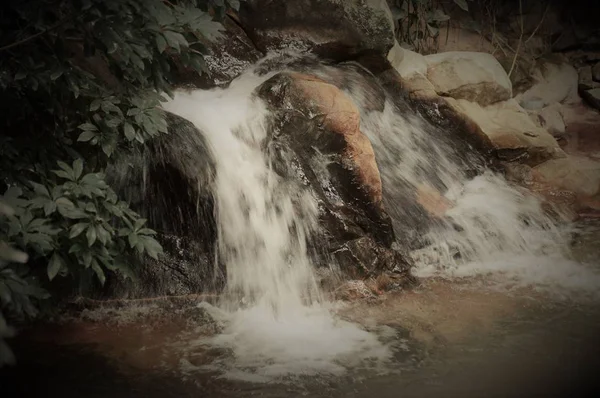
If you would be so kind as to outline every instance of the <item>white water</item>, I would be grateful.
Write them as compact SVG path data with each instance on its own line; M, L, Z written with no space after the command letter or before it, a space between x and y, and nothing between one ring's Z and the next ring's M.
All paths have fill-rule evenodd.
M227 268L227 293L220 308L203 304L223 326L222 334L201 343L232 350L233 358L216 361L213 365L230 377L255 381L269 381L273 377L289 375L340 374L350 368L373 360L380 365L390 357L390 351L375 336L356 325L338 319L321 297L307 253L307 243L317 228L317 207L311 195L292 182L282 180L271 169L263 147L267 134L266 122L267 112L263 103L252 96L253 90L270 76L258 77L249 71L225 89L179 93L164 108L193 122L203 133L211 145L217 165L214 192L217 204L219 259ZM367 111L367 96L359 90L360 84L352 85L348 92L361 110L361 129L373 143L384 185L388 211L394 219L397 232L416 209L403 207L407 193L412 194L421 186L438 189L451 203L451 209L423 237L427 242L424 248L413 252L419 276L458 277L491 274L524 285L558 286L593 291L600 286L600 277L586 267L569 260L565 238L550 218L545 215L537 199L510 186L503 178L488 171L472 179L466 177L461 163L441 137L416 116L401 114L388 100L383 111ZM327 80L327 67L315 71ZM350 81L359 77L346 76Z
M363 130L369 137L374 146L388 200L388 211L393 215L407 216L396 206L402 206L396 199L407 191L417 192L419 186L438 187L450 206L443 216L421 239L426 242L425 247L412 253L416 263L415 275L422 277L435 276L449 278L485 275L487 279L512 287L531 287L546 291L559 290L561 295L572 293L597 294L600 289L600 275L593 264L580 264L570 259L568 236L542 208L540 200L529 192L512 186L500 175L481 169L481 175L471 179L467 178L458 159L440 136L445 132L435 131L416 115L401 115L389 101L382 112L362 112L361 118ZM364 98L358 94L356 102ZM397 231L402 225L395 225Z
M353 324L337 319L323 303L308 256L307 241L316 228L317 206L309 192L303 192L295 185L282 180L271 169L262 147L267 136L266 121L267 112L262 101L252 96L253 90L270 76L258 77L250 71L224 89L176 93L175 98L163 107L193 122L210 143L216 162L216 180L214 191L217 205L219 260L227 266L227 289L221 308L204 305L224 326L223 333L208 341L213 346L231 349L235 359L221 364L226 376L262 381L274 376L321 374L341 374L349 364L357 364L368 358L384 359L390 354L374 335Z

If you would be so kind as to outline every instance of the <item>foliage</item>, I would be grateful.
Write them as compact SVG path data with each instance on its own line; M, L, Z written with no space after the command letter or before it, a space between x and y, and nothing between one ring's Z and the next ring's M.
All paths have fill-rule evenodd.
M398 22L398 27L396 31L396 35L400 43L404 46L419 52L427 52L431 51L432 42L437 39L441 25L450 20L450 16L445 12L442 1L438 0L395 0L392 10L394 17ZM453 0L454 4L464 11L469 11L468 1L474 0Z
M115 271L131 276L131 266L140 254L156 258L162 250L151 229L107 184L103 171L111 160L167 131L167 124L160 103L176 84L178 71L185 67L205 74L204 56L209 42L220 35L221 24L213 16L223 16L226 9L239 7L238 0L6 0L0 18L0 108L4 117L0 124L0 195L15 211L0 220L0 242L7 242L31 256L26 266L13 259L0 264L0 307L14 314L35 315L35 301L49 296L35 281L43 285L59 276L72 275L72 281L85 274L92 274L103 284L108 273ZM7 333L4 318L0 318L0 336Z

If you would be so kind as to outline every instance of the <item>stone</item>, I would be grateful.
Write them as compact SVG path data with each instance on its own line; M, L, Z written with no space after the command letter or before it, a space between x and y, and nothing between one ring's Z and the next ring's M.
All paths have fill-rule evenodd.
M336 86L308 73L284 72L273 77L258 88L258 95L266 101L273 114L273 133L267 145L274 157L272 161L276 172L290 181L300 181L311 188L319 204L319 220L323 237L320 243L321 250L332 252L345 242L367 236L383 247L390 247L395 238L390 217L386 212L383 204L381 179L370 140L360 131L360 113L355 103Z
M591 72L593 81L598 82L600 82L600 62L597 62L592 68Z
M413 266L412 262L407 254L403 254L392 249L383 247L369 237L362 237L360 238L346 242L333 252L333 255L339 265L351 279L363 279L384 274L399 277L401 281L406 282L405 276L410 275L410 271Z
M282 50L308 51L330 59L345 60L367 52L386 54L394 43L394 25L390 10L385 0L349 0L345 1L333 0L249 0L241 3L240 14L240 23L258 48L264 52Z
M578 90L583 91L595 88L600 88L600 83L596 82L593 77L593 70L591 65L587 65L582 67L578 70L579 77L578 84Z
M224 30L222 36L212 41L201 39L207 50L204 58L208 72L199 74L194 70L188 69L179 64L178 71L178 75L176 81L178 86L206 89L227 84L234 79L260 59L263 55L254 45L240 26L236 23L232 17L226 16L223 21Z
M531 113L537 120L544 129L549 132L552 136L557 137L561 137L565 135L566 129L565 123L563 117L561 113L561 104L552 104L536 112Z
M549 184L575 192L576 194L591 197L600 193L600 162L596 161L584 156L579 156L571 155L561 159L554 159L544 162L533 169L537 178L542 180Z
M463 118L467 120L468 129L482 141L482 145L493 151L502 160L514 161L518 160L531 165L536 165L548 159L566 156L555 139L544 129L534 123L526 111L514 100L505 101L485 107L465 100L457 100L450 98L446 100L454 110Z
M600 88L593 88L595 89L586 90L581 92L582 97L588 104L596 109L600 110Z
M515 95L515 99L523 106L528 103L528 108L532 109L531 104L537 103L537 110L554 103L558 103L571 104L579 101L578 90L578 82L579 78L577 70L569 64L565 63L556 64L547 62L543 64L532 73L533 85L523 93Z
M387 58L391 65L399 76L402 83L403 88L411 94L420 98L431 98L437 96L435 88L427 78L427 61L423 55L401 47L396 40L394 47L390 51Z
M491 54L471 52L448 52L425 56L428 65L427 78L433 85L439 95L476 102L484 106L512 98L512 85L506 73L500 64Z
M440 191L428 185L422 184L417 187L417 202L431 215L437 218L441 218L445 215L446 211L452 207L452 202L440 194Z

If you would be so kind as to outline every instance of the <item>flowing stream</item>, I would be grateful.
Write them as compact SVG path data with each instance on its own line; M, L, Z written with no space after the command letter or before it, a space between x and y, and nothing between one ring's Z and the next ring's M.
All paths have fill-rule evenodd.
M261 76L251 69L226 88L207 91L178 92L164 108L193 122L208 140L217 163L214 193L217 205L219 260L227 266L227 290L219 307L202 304L224 327L221 333L201 343L209 346L230 349L232 357L217 361L205 367L219 370L229 377L254 381L266 381L279 376L321 374L338 375L357 365L383 369L394 349L382 342L382 334L340 319L319 291L308 251L309 243L317 228L318 208L310 191L286 182L273 171L264 147L268 133L267 108L253 91L273 74ZM401 228L407 212L396 199L408 190L415 191L423 187L440 191L450 206L443 221L439 221L422 238L421 248L412 253L417 263L417 276L463 277L491 273L490 279L519 285L586 290L593 293L600 284L599 276L585 266L570 260L564 234L542 210L540 203L535 197L511 186L501 177L472 162L480 171L479 175L469 179L463 169L468 160L460 159L440 133L416 115L407 115L388 98L382 111L369 110L368 96L359 88L358 75L348 74L346 92L361 109L361 128L373 144L383 180L387 210L394 219L396 229ZM318 67L312 72L328 80L331 75L331 67Z

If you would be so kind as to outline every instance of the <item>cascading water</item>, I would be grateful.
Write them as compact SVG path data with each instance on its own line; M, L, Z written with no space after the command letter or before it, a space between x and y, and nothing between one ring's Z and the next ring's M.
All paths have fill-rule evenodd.
M207 306L212 315L225 325L223 333L211 340L212 345L233 349L235 364L225 364L231 374L241 378L241 371L252 370L255 375L264 377L289 374L340 373L345 369L339 363L356 363L365 358L385 358L389 353L375 336L350 323L335 318L323 303L308 256L307 241L316 228L317 212L316 203L308 191L302 191L284 181L271 169L263 147L267 134L267 111L263 103L253 95L254 89L271 76L259 77L250 71L223 90L184 92L177 93L174 99L165 105L165 109L192 121L207 138L216 159L216 178L214 190L217 211L219 260L227 266L227 290L220 309Z
M209 341L211 345L232 349L235 361L223 364L234 377L262 376L267 377L294 374L338 374L368 358L387 359L391 352L374 335L353 324L337 319L322 300L308 255L307 243L316 231L318 210L310 191L284 180L271 169L264 147L268 134L266 106L254 94L255 89L274 74L260 76L250 70L226 88L207 91L179 92L164 108L193 122L209 142L216 160L216 178L214 192L217 207L219 259L227 268L227 288L221 308L206 306L224 325L223 332ZM372 142L383 181L386 206L399 231L412 212L403 207L404 198L423 187L440 191L451 206L420 238L423 247L413 252L419 275L465 276L498 271L528 283L557 283L572 287L598 287L600 279L581 266L565 259L563 236L552 221L545 215L537 199L512 187L501 177L472 162L480 171L479 176L468 179L463 166L470 161L458 157L441 134L416 115L408 115L387 97L382 111L368 103L370 96L363 91L363 75L343 70L346 92L360 108L361 130ZM309 72L330 81L340 74L340 69L316 66Z

